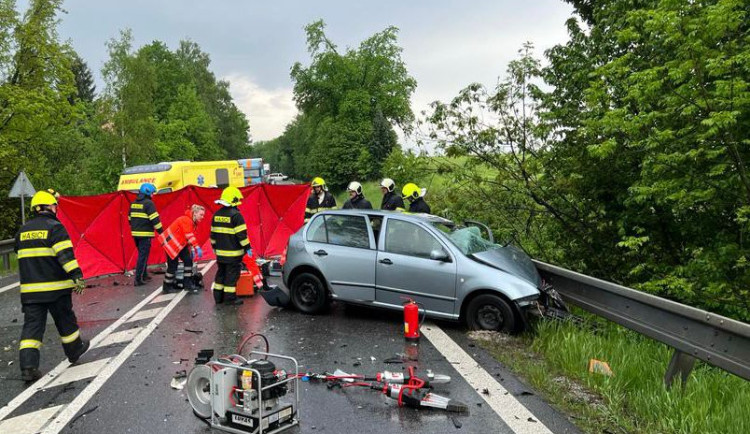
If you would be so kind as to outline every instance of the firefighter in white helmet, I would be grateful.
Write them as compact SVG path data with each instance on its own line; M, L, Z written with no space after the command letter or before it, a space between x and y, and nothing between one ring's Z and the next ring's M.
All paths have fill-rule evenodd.
M343 206L343 209L372 209L371 203L364 197L363 192L362 186L358 181L353 181L348 184L347 191L350 197Z
M385 178L380 182L381 191L383 195L381 206L381 210L388 210L392 211L405 209L404 200L395 191L396 184L391 178Z

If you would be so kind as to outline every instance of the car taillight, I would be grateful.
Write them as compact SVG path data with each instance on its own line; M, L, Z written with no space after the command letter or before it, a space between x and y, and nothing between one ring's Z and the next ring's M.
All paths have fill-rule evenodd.
M279 260L279 264L283 267L285 263L287 258L287 255L288 245L284 250Z

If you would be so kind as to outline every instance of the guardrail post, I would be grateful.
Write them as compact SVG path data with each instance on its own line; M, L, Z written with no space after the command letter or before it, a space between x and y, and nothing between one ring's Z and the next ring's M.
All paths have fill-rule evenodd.
M695 364L696 360L694 357L675 349L665 375L664 379L666 387L670 389L673 383L675 377L680 373L683 387L683 389Z
M3 268L6 270L10 270L10 265L9 254L3 254L2 256Z

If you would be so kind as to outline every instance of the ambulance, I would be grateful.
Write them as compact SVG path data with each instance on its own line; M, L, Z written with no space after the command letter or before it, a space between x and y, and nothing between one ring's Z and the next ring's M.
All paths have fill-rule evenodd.
M264 165L262 158L251 158L238 160L194 162L188 161L165 162L156 164L129 167L125 169L119 179L118 190L137 192L142 183L151 183L156 186L157 194L170 192L178 190L189 185L220 188L231 186L241 187L260 183L265 181Z

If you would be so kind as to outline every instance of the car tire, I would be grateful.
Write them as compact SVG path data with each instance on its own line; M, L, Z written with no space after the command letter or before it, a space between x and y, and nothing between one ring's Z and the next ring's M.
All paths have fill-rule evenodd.
M327 295L325 286L317 275L310 273L301 273L295 277L291 284L291 301L293 306L302 313L309 314L315 314L319 313L326 307L327 301Z
M476 297L469 302L466 312L466 322L470 329L475 330L492 330L510 334L517 330L517 324L518 320L509 304L501 297L489 294L483 294Z

